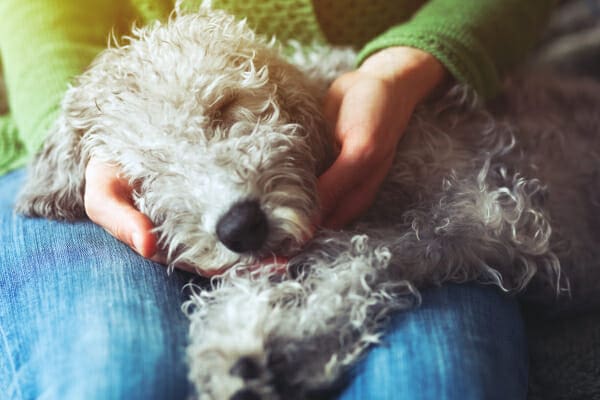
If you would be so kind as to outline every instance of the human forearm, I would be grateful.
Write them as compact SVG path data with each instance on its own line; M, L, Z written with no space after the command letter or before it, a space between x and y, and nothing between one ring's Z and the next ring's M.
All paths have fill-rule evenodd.
M357 70L367 73L374 74L395 86L396 92L401 93L414 106L426 97L448 77L448 72L441 62L427 52L413 48L399 46L401 47L390 47L377 52L368 57Z
M56 115L60 102L70 80L84 70L100 50L106 46L108 34L115 25L129 14L122 0L96 0L87 2L34 0L3 0L0 4L0 15L4 16L0 29L0 45L9 99L10 111L19 130L22 141L31 153L37 151Z
M418 11L410 21L392 28L371 42L362 50L359 58L361 62L376 51L393 46L408 46L422 49L439 59L457 80L469 84L485 97L493 96L499 85L500 75L513 66L524 57L543 28L555 1L551 0L532 0L525 2L517 0L431 0Z

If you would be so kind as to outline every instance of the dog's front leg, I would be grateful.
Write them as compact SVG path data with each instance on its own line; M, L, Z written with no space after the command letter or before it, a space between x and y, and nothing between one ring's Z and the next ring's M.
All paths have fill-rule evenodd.
M278 323L282 309L273 306L271 299L275 287L266 276L257 276L251 277L248 271L232 271L222 280L215 282L210 289L198 289L186 304L185 309L191 321L187 357L190 368L189 378L196 388L199 400L238 400L249 399L276 400L281 398L273 385L274 379L268 367L268 337Z
M377 342L384 328L386 317L394 310L410 308L417 300L414 288L407 282L391 282L387 277L390 255L386 248L370 243L368 236L341 234L335 239L329 234L326 239L313 241L314 251L307 250L299 257L291 261L285 273L275 272L237 274L231 273L211 290L199 291L188 304L192 323L190 337L192 341L188 355L191 369L190 378L196 385L201 399L295 399L314 398L319 393L335 388L346 370L353 365L369 346Z

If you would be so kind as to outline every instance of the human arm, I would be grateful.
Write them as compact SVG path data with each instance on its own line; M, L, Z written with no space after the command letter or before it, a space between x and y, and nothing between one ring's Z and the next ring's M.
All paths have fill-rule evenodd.
M340 76L329 89L324 106L325 116L334 128L334 135L340 146L340 151L334 164L320 177L318 186L323 210L321 224L329 228L339 229L370 206L393 161L397 144L417 104L447 78L447 72L440 62L429 54L420 50L406 47L393 47L381 51L366 60L358 69Z
M0 47L8 95L10 113L18 128L21 139L32 155L40 149L48 130L58 115L60 102L71 80L83 72L93 59L107 44L108 35L113 28L118 32L125 24L118 24L124 19L132 17L124 2L117 0L97 0L82 2L72 0L62 1L32 0L27 1L13 0L3 0L0 4L0 13L3 17L0 27Z
M3 22L0 26L0 46L9 98L11 118L17 129L12 130L29 154L35 154L39 150L50 127L59 113L60 102L72 78L80 74L107 44L108 35L113 29L117 35L127 29L133 18L127 2L119 0L96 0L87 2L31 0L27 1L5 0L0 3L0 13L3 17ZM85 204L88 216L115 236L135 248L141 255L150 256L155 252L156 240L150 231L151 225L148 219L134 208L130 200L130 193L123 189L123 182L111 167L91 161L86 170Z
M371 55L383 49L394 46L407 46L420 49L436 57L447 69L456 81L470 85L481 97L488 98L494 95L499 88L501 77L523 59L536 41L544 27L557 0L430 0L419 9L409 21L392 27L365 45L358 55L358 64L362 63Z
M530 2L479 0L432 0L426 4L406 23L393 27L366 45L359 55L360 67L353 73L355 84L349 86L347 73L334 82L325 102L325 113L334 129L341 151L334 164L319 178L319 192L323 207L321 224L330 228L341 228L362 214L371 204L379 187L390 167L395 148L416 105L447 76L471 86L484 98L493 96L499 88L500 76L523 57L541 30L553 5L554 0L534 0ZM366 67L376 75L384 71L390 76L389 70L382 69L386 66L397 70L391 73L397 82L388 86L387 93L375 96L379 83L361 72ZM444 66L445 73L430 73L436 63ZM425 77L415 78L422 67ZM388 49L406 49L392 54ZM341 107L348 112L330 112ZM380 58L382 53L389 53L389 57ZM395 87L396 92L392 93L389 87Z

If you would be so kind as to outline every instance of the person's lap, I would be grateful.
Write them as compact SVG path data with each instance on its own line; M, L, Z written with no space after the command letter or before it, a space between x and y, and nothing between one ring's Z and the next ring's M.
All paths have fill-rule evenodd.
M422 291L422 303L419 308L395 315L392 319L388 333L383 340L383 344L372 349L363 363L356 368L356 375L342 396L341 400L375 399L380 400L410 399L463 400L483 399L488 400L525 399L528 385L528 353L524 329L518 305L514 299L509 299L493 287L470 284L450 284L437 288Z
M4 249L0 252L0 325L2 337L0 352L4 371L0 375L0 388L6 392L2 398L87 399L149 399L184 398L188 392L184 359L187 319L180 309L184 296L181 288L190 280L190 275L178 272L168 276L165 268L145 260L90 222L68 224L15 216L8 207L11 195L0 198L0 240ZM19 189L20 173L0 178L2 193L13 193Z
M183 287L193 276L179 272L167 276L165 268L143 259L91 222L61 223L15 216L12 212L12 203L24 174L20 171L0 178L0 359L0 397L10 399L42 398L47 399L184 399L190 392L184 358L188 322L179 307L185 299ZM517 304L491 287L471 285L450 285L424 291L422 307L394 316L383 344L372 349L354 371L355 375L341 395L341 399L516 399L525 397L527 382L527 354L523 329Z

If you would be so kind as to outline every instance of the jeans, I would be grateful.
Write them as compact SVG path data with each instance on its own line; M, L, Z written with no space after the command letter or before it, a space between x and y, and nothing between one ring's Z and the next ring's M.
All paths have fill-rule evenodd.
M194 276L177 271L169 276L164 267L143 259L91 222L66 223L24 218L12 213L12 205L24 176L23 170L0 177L0 393L1 399L185 399L192 391L186 379L184 356L188 323L179 307L187 295L184 287ZM423 301L421 307L393 316L382 344L373 348L351 372L348 384L337 397L343 399L437 399L525 399L527 390L528 358L523 324L518 304L491 286L449 284L422 291Z

